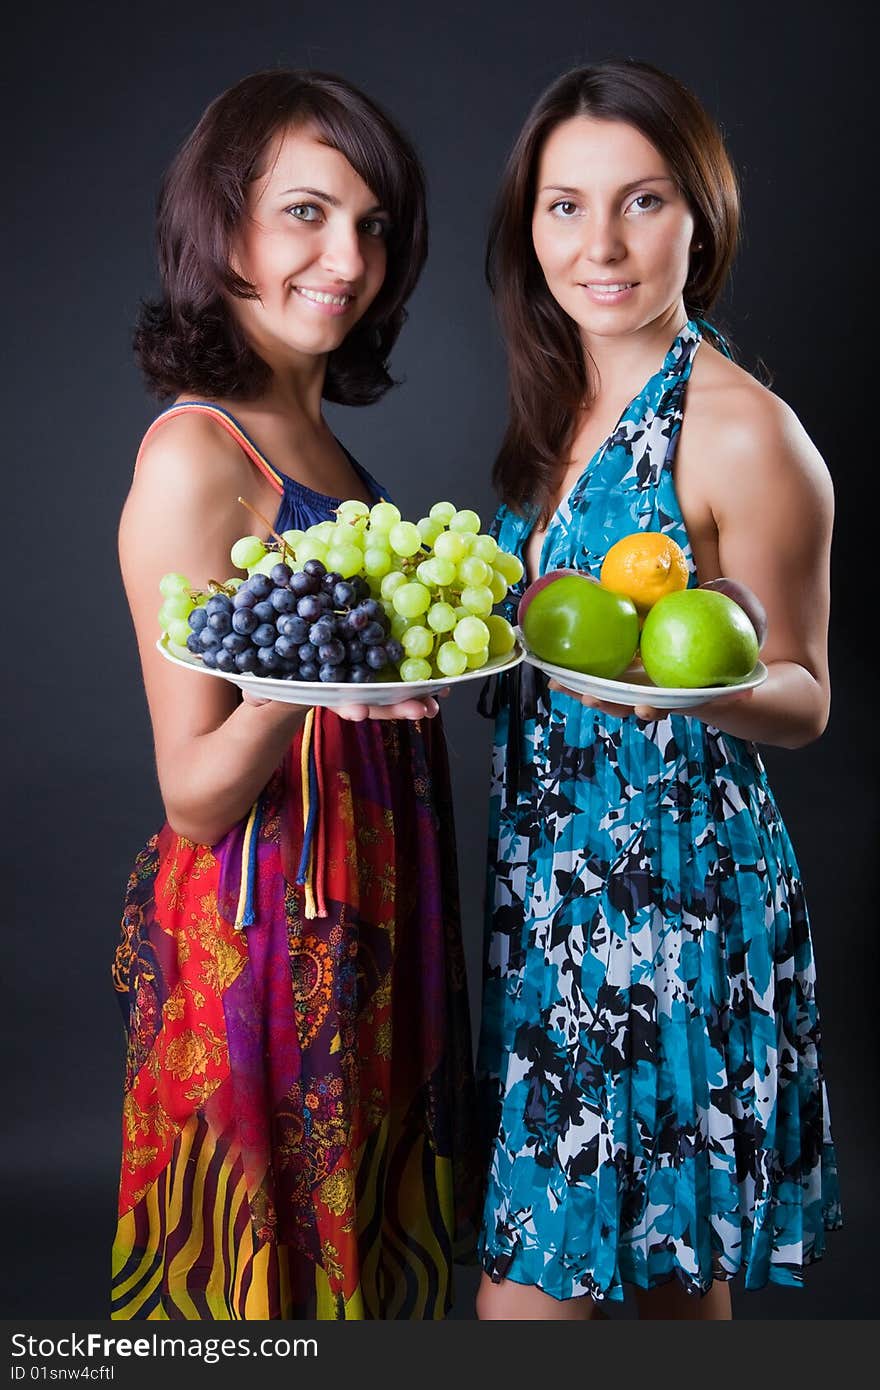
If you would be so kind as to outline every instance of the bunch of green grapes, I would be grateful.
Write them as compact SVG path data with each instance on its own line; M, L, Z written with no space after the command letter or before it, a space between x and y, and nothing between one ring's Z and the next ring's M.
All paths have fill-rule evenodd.
M280 548L251 535L238 540L231 553L232 563L250 573L270 573L279 560L279 548L291 556L298 568L315 559L343 580L364 577L374 597L382 602L390 620L392 637L399 643L403 653L397 664L402 680L417 681L461 675L513 650L515 635L508 621L492 611L524 573L520 560L499 547L493 537L482 532L478 513L439 501L416 523L405 521L394 503L381 501L372 506L354 499L340 503L335 520L283 533Z

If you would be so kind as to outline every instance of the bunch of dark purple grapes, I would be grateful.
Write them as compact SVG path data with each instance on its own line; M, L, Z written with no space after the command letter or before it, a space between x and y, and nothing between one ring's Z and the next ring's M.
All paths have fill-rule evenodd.
M190 635L186 647L209 667L227 674L254 674L283 680L364 683L374 680L378 673L400 661L404 650L390 635L390 624L383 605L372 597L367 582L361 577L346 579L336 572L328 572L320 560L310 559L296 572L281 560L268 573L254 573L231 595L218 591L189 614ZM388 671L389 680L396 677L396 671Z

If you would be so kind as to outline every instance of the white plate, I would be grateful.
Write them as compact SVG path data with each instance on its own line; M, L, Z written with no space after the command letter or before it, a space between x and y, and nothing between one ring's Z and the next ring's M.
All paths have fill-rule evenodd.
M629 706L640 704L666 710L681 710L715 700L743 690L757 687L766 680L768 672L763 663L758 661L750 674L742 680L730 685L696 688L672 687L660 687L653 684L639 661L634 662L623 674L623 678L614 680L592 676L554 665L539 658L526 647L521 634L517 628L517 636L524 649L525 660L571 690L594 698Z
M179 656L169 650L163 637L155 645L167 660L187 670L228 681L262 698L287 703L331 708L350 703L370 704L379 706L390 705L409 698L419 698L462 683L486 677L517 666L523 659L524 653L519 644L509 655L491 660L481 668L467 671L459 676L415 682L370 682L359 684L348 682L319 682L289 681L248 674L226 674L205 666L196 656L189 654Z

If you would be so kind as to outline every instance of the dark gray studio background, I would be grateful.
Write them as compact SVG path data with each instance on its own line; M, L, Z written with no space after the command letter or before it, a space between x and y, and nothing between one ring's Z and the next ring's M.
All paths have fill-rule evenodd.
M573 63L620 55L646 57L689 82L721 122L744 183L745 243L722 315L747 366L761 358L827 459L838 491L832 652L835 699L830 727L821 742L797 753L767 750L773 783L800 858L812 910L829 1087L847 1224L801 1290L734 1291L738 1317L802 1319L871 1317L876 1213L878 951L871 876L875 826L874 702L867 674L876 657L878 534L869 519L878 442L869 396L871 296L876 280L874 80L865 4L712 4L551 0L425 7L403 2L136 3L20 6L5 35L9 107L2 298L12 317L6 329L4 448L6 659L3 766L7 791L4 956L3 1314L31 1319L106 1317L110 1246L114 1229L123 1043L109 972L130 861L161 819L138 663L116 565L115 530L140 436L154 412L129 353L129 336L139 297L153 290L153 202L164 167L209 100L247 72L278 65L308 65L344 74L386 106L416 140L429 174L433 248L391 366L405 383L374 408L330 411L333 427L415 519L439 496L492 515L488 474L505 413L504 362L482 276L484 230L501 162L530 104L548 81ZM476 715L474 684L449 699L446 714L456 805L464 918L475 1022L479 991L488 725ZM470 1318L475 1275L462 1273L454 1316Z

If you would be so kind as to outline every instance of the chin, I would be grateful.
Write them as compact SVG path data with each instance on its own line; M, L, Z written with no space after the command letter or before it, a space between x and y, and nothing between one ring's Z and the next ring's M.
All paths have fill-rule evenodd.
M581 314L577 322L579 329L588 335L598 337L614 337L629 334L644 326L643 316L621 308L611 308L586 315Z
M325 354L336 350L345 340L351 330L350 328L343 332L327 333L315 336L307 346L303 341L303 350L313 352L317 354Z
M328 318L322 321L313 321L307 324L301 323L297 324L297 330L303 338L330 344L334 347L338 347L362 319L362 312L356 315L348 314L335 318Z
M340 347L350 332L353 325L349 325L344 332L341 328L329 331L306 333L291 333L285 339L285 346L305 356L324 356Z
M664 303L646 310L644 306L629 305L611 306L605 309L599 308L587 314L581 313L575 320L580 330L587 335L599 338L625 336L635 334L656 325L669 311L670 306Z

